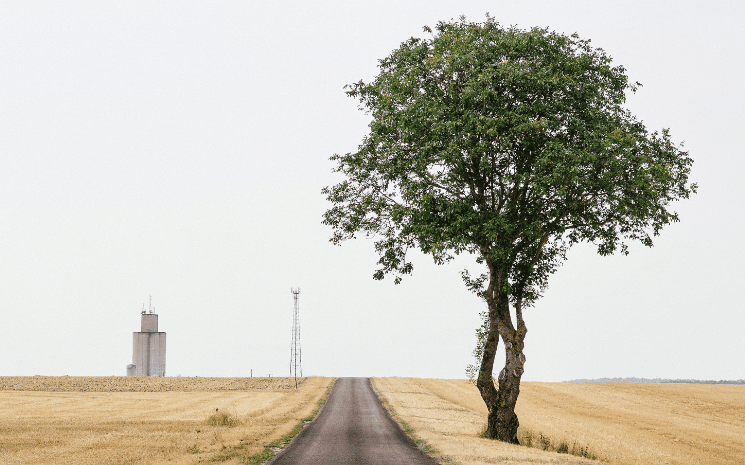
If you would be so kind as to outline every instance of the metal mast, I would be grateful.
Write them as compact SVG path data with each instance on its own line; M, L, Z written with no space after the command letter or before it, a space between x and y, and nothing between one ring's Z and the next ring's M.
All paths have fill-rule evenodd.
M297 390L297 379L298 367L300 370L300 375L302 379L302 364L301 366L302 359L300 341L299 309L298 299L300 288L296 290L291 288L294 300L293 326L291 352L290 369L290 376L295 376L295 386Z

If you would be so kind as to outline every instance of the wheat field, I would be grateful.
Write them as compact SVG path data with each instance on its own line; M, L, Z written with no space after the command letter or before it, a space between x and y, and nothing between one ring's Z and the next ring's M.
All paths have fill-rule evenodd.
M237 459L222 460L228 451L239 450L241 456L258 454L269 444L283 436L317 408L317 403L325 394L333 379L312 377L299 379L299 388L295 390L294 380L287 378L185 378L109 377L0 377L0 464L190 464L218 459L224 463L240 463ZM237 420L237 426L211 426L209 419L217 410Z
M729 385L665 384L588 384L523 382L516 410L521 423L520 435L530 430L536 435L542 434L556 442L564 441L570 445L585 446L603 462L628 465L695 464L745 464L745 386ZM486 409L475 386L466 380L450 380L403 378L374 378L376 391L386 398L397 414L414 429L416 435L428 442L444 456L460 464L550 464L602 463L584 458L478 438L486 423Z
M190 464L218 460L227 463L241 463L236 459L224 460L227 451L240 450L242 456L258 454L268 444L287 434L299 421L311 413L334 379L330 378L303 378L297 391L289 378L159 378L95 377L0 377L0 464ZM615 464L745 464L745 386L664 384L584 384L523 382L517 410L521 423L521 435L528 432L588 448L603 462ZM555 464L600 463L584 458L496 442L477 437L485 423L486 410L476 388L469 381L404 378L375 378L374 387L416 432L455 464ZM237 426L210 426L209 418L216 410L238 420Z

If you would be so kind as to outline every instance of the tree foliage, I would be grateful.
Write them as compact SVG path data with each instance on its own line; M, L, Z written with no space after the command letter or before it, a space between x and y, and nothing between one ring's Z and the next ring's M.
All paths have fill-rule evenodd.
M490 376L497 336L513 349L516 366L505 364L505 370L517 377L522 374L522 343L526 330L521 309L534 303L573 243L584 241L595 243L600 254L627 253L627 241L637 240L648 247L664 225L679 220L670 203L695 193L696 185L687 183L692 160L684 150L672 142L668 131L651 132L624 107L626 92L635 92L639 83L630 84L623 66L615 66L603 50L591 47L590 41L540 28L528 30L502 26L489 16L484 23L461 21L439 22L429 39L411 38L379 62L379 74L369 83L360 81L349 86L347 91L371 116L370 130L356 152L331 157L345 180L322 191L333 205L324 215L324 223L333 227L335 244L362 234L376 238L375 247L380 256L375 280L392 273L397 283L414 268L406 252L416 247L441 264L462 253L473 254L485 272L475 277L463 272L464 283L488 303L488 332L484 346L480 377ZM514 306L517 322L510 317L509 305Z

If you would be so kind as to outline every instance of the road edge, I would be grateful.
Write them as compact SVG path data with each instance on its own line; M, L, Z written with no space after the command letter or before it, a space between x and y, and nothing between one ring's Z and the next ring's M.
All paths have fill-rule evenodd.
M334 378L327 388L325 393L317 403L317 407L309 416L304 418L287 434L264 447L264 451L260 454L248 458L244 465L268 465L272 463L276 457L280 455L299 435L306 427L314 422L322 410L338 378Z
M421 452L431 457L440 464L454 465L458 465L458 462L440 452L425 440L417 436L413 428L404 420L399 416L388 400L378 389L375 382L376 378L372 377L370 379L373 391L378 398L388 415L399 427Z

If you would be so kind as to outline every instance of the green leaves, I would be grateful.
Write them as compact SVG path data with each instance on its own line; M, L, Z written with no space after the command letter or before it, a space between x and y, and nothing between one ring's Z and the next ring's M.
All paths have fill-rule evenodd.
M413 269L405 254L412 246L432 255L436 263L444 263L456 254L470 252L500 277L499 282L509 297L530 305L540 294L550 274L557 268L572 244L583 240L595 243L601 255L626 250L625 240L638 240L649 246L664 225L679 219L669 208L671 202L694 193L696 185L687 183L692 159L672 143L667 130L651 133L623 107L626 91L635 91L640 84L629 85L623 66L611 66L611 58L575 35L569 37L544 29L503 28L491 17L483 23L473 23L462 20L438 23L430 39L409 39L379 63L380 72L371 83L358 82L348 86L347 93L373 116L369 132L356 152L331 157L346 180L322 191L333 205L324 215L324 223L334 228L334 244L361 234L377 237L376 248L380 256L376 280L393 273L397 282ZM463 278L476 293L483 293L486 278Z

